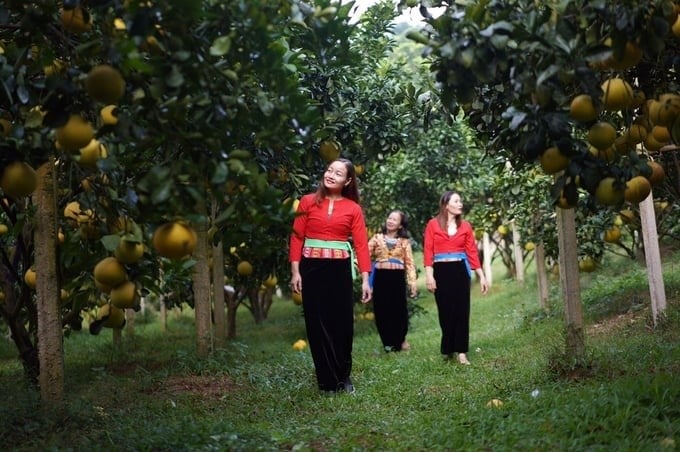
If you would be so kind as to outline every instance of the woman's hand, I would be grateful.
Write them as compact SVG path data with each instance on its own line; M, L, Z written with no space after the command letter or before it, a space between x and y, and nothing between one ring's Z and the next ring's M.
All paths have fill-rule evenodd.
M367 280L362 281L362 298L361 300L363 304L367 303L371 300L372 296L372 290Z
M301 293L302 285L302 279L300 274L298 273L294 273L291 278L290 286L292 291L296 293Z
M414 285L410 287L410 297L412 298L416 298L418 294L418 292L417 287Z
M436 291L437 286L434 277L428 276L426 278L426 286L428 291L432 293Z

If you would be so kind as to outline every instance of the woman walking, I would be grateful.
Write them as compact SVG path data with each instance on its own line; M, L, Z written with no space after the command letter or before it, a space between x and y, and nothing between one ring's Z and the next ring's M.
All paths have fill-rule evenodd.
M375 234L369 241L369 251L374 263L370 278L373 290L373 302L376 326L385 351L394 351L409 350L410 346L406 338L408 327L408 314L406 290L408 286L411 297L415 297L417 292L416 281L416 274L406 215L401 211L395 210L390 212L379 233Z
M439 212L426 226L424 237L424 262L426 273L426 285L428 290L434 293L442 335L440 350L445 357L453 358L456 353L460 364L470 365L467 355L469 345L470 287L471 276L474 271L478 277L482 294L487 294L488 285L480 263L473 229L469 222L462 219L463 203L460 194L447 190L440 199Z
M302 197L298 206L290 242L289 258L291 263L291 287L294 292L301 293L307 336L315 368L317 383L320 390L330 392L342 391L351 393L355 391L350 376L352 365L353 325L353 289L354 257L355 253L362 279L362 302L367 303L371 298L372 291L369 284L370 259L368 249L368 240L363 213L359 201L359 194L354 165L348 159L337 159L328 165L316 192Z

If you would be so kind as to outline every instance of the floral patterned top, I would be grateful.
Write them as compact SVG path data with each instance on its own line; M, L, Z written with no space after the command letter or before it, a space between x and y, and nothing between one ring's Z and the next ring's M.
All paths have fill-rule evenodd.
M404 238L390 238L381 233L376 233L368 242L369 252L375 264L375 269L404 269L406 272L406 278L409 288L415 289L417 276L410 239Z

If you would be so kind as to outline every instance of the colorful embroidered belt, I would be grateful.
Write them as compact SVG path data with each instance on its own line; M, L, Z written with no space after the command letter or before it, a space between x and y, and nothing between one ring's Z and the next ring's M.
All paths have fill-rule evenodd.
M306 238L304 242L303 251L303 256L309 258L323 258L336 259L349 257L350 259L352 274L352 279L356 279L356 269L354 263L354 252L352 247L349 242L343 241L332 241L317 239Z
M369 278L369 284L372 289L375 276L375 272L376 268L379 269L404 269L404 263L402 260L395 258L389 258L388 260L379 262L375 261L372 264L371 272ZM377 267L377 264L385 264L385 263L389 265L386 267Z
M434 263L443 262L457 262L462 261L465 263L468 274L471 278L472 274L472 271L469 264L466 253L461 252L457 253L439 253L434 255Z

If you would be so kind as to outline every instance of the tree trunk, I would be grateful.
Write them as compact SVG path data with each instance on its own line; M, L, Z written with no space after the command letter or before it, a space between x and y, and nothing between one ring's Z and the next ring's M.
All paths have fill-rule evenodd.
M196 225L197 243L193 255L196 262L193 274L193 287L197 342L197 355L202 358L208 357L211 347L211 308L210 285L210 271L208 261L208 252L207 223L204 220Z
M658 316L665 314L666 304L666 299L661 261L659 247L655 214L654 210L652 193L650 193L647 198L639 204L642 231L649 286L651 302L651 307L654 327L658 321Z
M38 168L38 184L34 197L36 208L34 241L35 239L35 269L37 273L37 283L36 287L37 297L38 354L40 370L39 383L43 403L59 406L64 402L64 357L62 323L60 308L60 292L58 279L56 250L57 246L56 185L54 177L54 161L50 160Z
M161 327L162 331L167 331L167 325L168 321L167 308L165 300L166 297L163 295L160 296L159 307L159 314L161 323Z
M260 290L257 288L248 288L248 297L250 301L251 311L254 318L256 324L261 324L264 319L262 314L260 298Z
M524 282L524 265L522 249L520 245L520 234L515 226L515 222L513 219L512 221L513 247L516 272L516 281L521 284L525 283Z
M233 290L229 291L225 290L225 295L227 307L227 320L226 324L227 330L227 339L232 339L236 338L236 316L238 304L237 293Z
M113 328L112 331L112 344L114 348L117 348L121 346L122 342L122 328Z
M129 337L134 337L135 333L135 314L136 314L134 309L127 308L125 311L125 316L126 320L125 325L125 334Z
M492 283L492 258L493 252L489 235L487 232L484 232L483 237L483 268L489 287L491 287Z
M567 358L581 359L585 352L584 327L582 315L578 261L578 250L576 234L574 209L565 209L557 208L557 220L559 255L559 266L561 283L565 305L566 349Z
M535 252L535 259L537 279L539 306L544 312L549 312L548 300L549 296L549 282L547 270L545 263L545 247L542 241L536 245Z
M220 347L226 345L227 332L225 318L225 307L224 274L224 257L223 253L222 242L212 245L212 258L213 266L212 270L213 282L214 312L215 334L216 345Z

